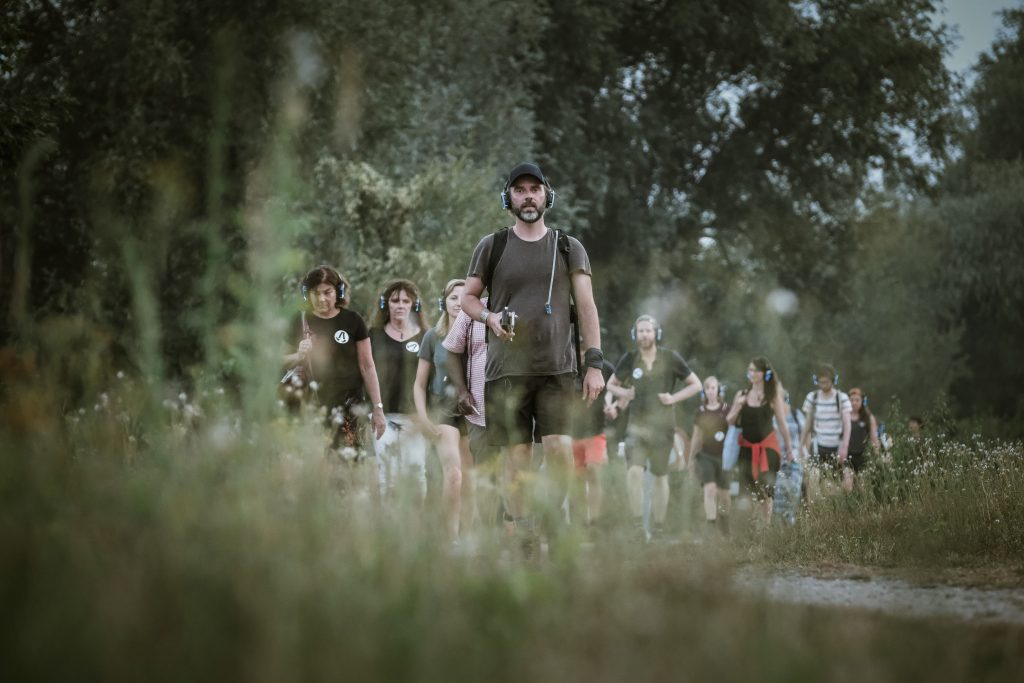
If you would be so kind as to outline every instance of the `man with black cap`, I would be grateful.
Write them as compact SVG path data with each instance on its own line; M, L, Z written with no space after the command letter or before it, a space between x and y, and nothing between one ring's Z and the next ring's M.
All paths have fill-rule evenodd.
M598 314L593 295L589 258L581 242L545 225L544 214L554 204L554 192L539 166L522 162L510 172L501 195L502 206L514 216L514 225L484 237L476 247L469 266L462 303L464 312L488 327L488 349L485 394L488 438L492 446L505 448L505 501L507 525L513 529L530 531L523 485L530 468L534 433L541 437L550 491L538 497L547 504L546 512L553 513L562 503L572 479L572 450L570 412L578 363L571 322L571 301L575 301L578 328L583 340L585 370L582 393L587 401L595 400L604 387ZM488 309L479 299L485 289L489 292Z

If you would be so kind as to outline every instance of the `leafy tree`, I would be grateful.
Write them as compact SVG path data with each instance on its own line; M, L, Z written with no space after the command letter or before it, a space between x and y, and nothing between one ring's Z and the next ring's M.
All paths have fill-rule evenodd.
M1024 342L1024 270L1020 266L1024 256L1024 129L1019 120L1024 97L1024 8L1003 11L1003 30L989 53L983 54L975 68L976 78L967 99L972 113L970 124L959 139L964 155L945 174L935 213L941 217L948 249L941 278L955 284L958 319L964 327L962 354L969 381L959 384L951 399L959 414L989 414L1002 423L1004 429L1019 429L1024 403L1017 388L1024 382L1024 365L1019 354Z

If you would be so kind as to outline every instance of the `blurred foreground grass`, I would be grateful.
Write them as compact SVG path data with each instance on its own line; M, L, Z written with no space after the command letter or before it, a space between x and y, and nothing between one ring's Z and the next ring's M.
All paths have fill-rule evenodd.
M282 420L256 423L243 420L218 393L168 400L158 413L146 412L140 391L123 379L123 386L99 397L93 406L63 415L45 403L45 391L6 389L0 422L0 607L5 618L0 646L0 676L5 680L468 680L481 681L570 680L1019 680L1024 664L1024 628L893 618L864 612L772 604L731 588L736 562L753 558L782 561L830 552L854 560L871 558L860 546L837 538L876 536L883 545L906 542L894 529L930 521L918 534L933 540L878 556L890 562L933 556L946 534L958 545L973 524L978 544L1006 543L988 556L1006 557L1020 550L1021 506L989 491L995 479L1019 488L1021 477L1004 469L1020 459L1020 446L1008 449L996 470L975 468L929 479L911 495L904 480L889 482L896 494L841 496L822 504L793 530L776 529L759 536L740 529L732 541L648 547L617 531L591 547L569 532L543 562L523 562L485 521L476 535L477 553L452 554L433 505L396 504L383 509L354 485L367 474L324 459L318 429ZM987 529L995 513L1013 533ZM951 499L954 476L970 490Z

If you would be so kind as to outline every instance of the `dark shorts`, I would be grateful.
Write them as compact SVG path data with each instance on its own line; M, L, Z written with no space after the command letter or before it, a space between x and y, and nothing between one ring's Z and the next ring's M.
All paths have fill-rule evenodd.
M859 453L850 453L847 458L846 465L852 468L855 473L859 473L867 466L867 460L865 452Z
M668 475L671 451L674 446L675 428L667 428L644 430L631 426L627 431L626 448L628 464L632 467L642 467L649 464L651 473L655 476L664 476Z
M780 468L781 460L778 452L767 448L767 456L769 468L768 472L761 472L757 480L753 478L751 449L741 447L737 464L738 475L741 491L749 492L759 500L770 500L774 498L774 492L777 474Z
M436 416L436 423L454 427L459 431L460 437L468 436L469 431L468 426L469 424L465 417L461 415L441 414Z
M815 453L812 453L810 458L812 464L823 470L827 470L839 472L838 457L838 447L826 447L818 446Z
M696 466L702 485L713 483L720 489L729 489L729 481L728 472L723 469L722 464L722 458L706 454L702 452L697 455Z
M575 379L572 373L558 375L506 377L486 382L485 391L487 426L490 445L497 447L534 442L534 436L570 435L570 407L573 401Z

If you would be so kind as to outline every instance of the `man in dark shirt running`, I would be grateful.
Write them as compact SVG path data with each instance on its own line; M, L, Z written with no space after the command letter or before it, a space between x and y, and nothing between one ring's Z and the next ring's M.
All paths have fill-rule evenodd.
M674 351L659 349L660 327L653 317L642 314L633 326L632 337L636 340L637 349L626 353L616 366L616 372L608 384L608 391L616 397L620 409L630 408L626 436L628 464L627 487L630 507L638 530L643 532L643 474L645 464L649 464L654 480L651 537L656 539L662 535L669 498L668 466L675 435L676 421L674 405L699 393L701 389L700 379L689 368L682 357ZM682 389L675 389L682 382Z

